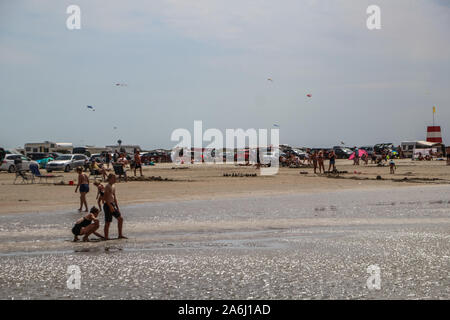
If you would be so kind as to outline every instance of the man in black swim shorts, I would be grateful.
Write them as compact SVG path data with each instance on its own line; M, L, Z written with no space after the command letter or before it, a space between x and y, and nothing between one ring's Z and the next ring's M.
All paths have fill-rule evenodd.
M105 193L103 199L105 202L103 206L105 217L104 236L106 240L109 240L109 227L112 220L112 216L116 218L118 222L118 239L127 239L122 233L123 219L120 212L117 199L115 192L115 186L116 178L115 174L109 174L107 179L108 183L105 187Z

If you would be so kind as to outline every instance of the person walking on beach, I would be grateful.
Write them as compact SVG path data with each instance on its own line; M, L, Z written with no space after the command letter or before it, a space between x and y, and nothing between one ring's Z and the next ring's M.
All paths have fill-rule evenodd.
M78 182L75 190L75 194L79 189L80 195L80 206L79 211L81 212L84 204L85 207L85 212L88 212L88 207L86 197L86 195L89 191L89 180L88 176L84 173L83 174L83 170L80 166L76 170L78 174Z
M330 172L331 167L333 167L333 172L336 171L335 162L336 158L336 154L335 154L334 150L331 150L328 157L329 157L329 166L328 171Z
M136 149L135 148L134 159L134 176L136 176L136 170L139 169L140 171L140 176L143 176L142 169L142 163L140 155L138 150Z
M96 232L99 227L99 222L98 218L99 210L95 207L91 207L90 213L76 221L76 222L72 229L72 233L74 234L74 242L79 241L78 236L84 234L83 241L89 241L88 236L93 233L99 238L103 239L103 236Z
M123 223L123 219L121 215L115 191L115 186L116 178L115 174L109 174L107 179L108 183L105 187L104 198L103 196L104 204L103 206L105 218L104 235L105 240L109 240L109 227L113 217L117 218L118 224L118 239L127 239L122 233Z

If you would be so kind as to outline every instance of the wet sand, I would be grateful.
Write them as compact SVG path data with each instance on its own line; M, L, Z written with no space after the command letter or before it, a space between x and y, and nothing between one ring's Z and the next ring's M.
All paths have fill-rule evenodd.
M158 201L124 206L125 233L131 239L72 244L70 230L73 221L81 215L73 209L37 213L0 214L0 299L9 299L207 299L450 299L450 245L450 198L448 185L400 187L394 186L356 190L352 189L279 195L266 195L199 200ZM369 290L366 285L368 265L378 265L381 270L381 290ZM81 290L71 290L66 287L68 265L79 265L81 273ZM111 227L112 236L116 236L116 222Z

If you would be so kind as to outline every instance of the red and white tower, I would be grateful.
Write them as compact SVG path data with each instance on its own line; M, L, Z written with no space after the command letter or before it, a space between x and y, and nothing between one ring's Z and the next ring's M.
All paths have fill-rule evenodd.
M439 126L435 126L435 122L434 120L435 118L436 108L437 107L433 106L433 125L427 127L427 137L426 141L429 142L437 143L441 143L443 142L442 140L441 127Z
M429 142L437 143L441 143L443 142L442 140L441 127L439 126L428 126L427 129L427 137L426 141Z

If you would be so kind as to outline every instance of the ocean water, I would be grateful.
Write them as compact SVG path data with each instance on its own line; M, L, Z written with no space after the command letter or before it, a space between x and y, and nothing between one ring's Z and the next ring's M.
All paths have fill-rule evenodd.
M228 199L181 201L141 204L121 208L124 219L124 233L129 240L95 241L88 243L73 243L70 229L75 220L82 216L76 210L42 213L8 214L0 215L0 299L282 299L450 299L450 186L427 186L370 190L338 190L334 192ZM66 282L69 278L68 267L73 265L79 266L81 279L80 289L69 289ZM377 265L380 271L380 289L368 288L367 281L370 275L366 268ZM112 222L110 231L112 237L116 236L116 221Z

